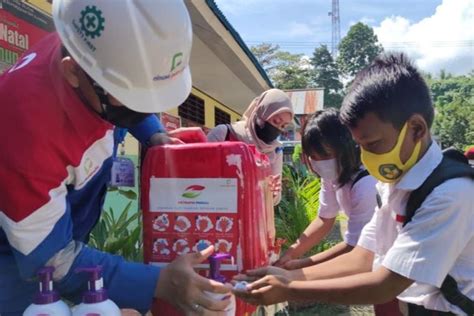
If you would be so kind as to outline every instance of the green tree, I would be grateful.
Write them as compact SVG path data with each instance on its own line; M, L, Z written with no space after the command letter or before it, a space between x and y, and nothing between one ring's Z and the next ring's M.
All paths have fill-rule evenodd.
M346 36L342 40L339 46L339 55L337 60L341 73L348 78L354 76L363 68L371 63L373 59L383 51L381 44L379 44L378 39L371 27L360 22L359 22L352 26Z
M442 106L449 103L453 102L456 97L464 98L465 99L469 99L474 97L474 73L466 76L454 76L450 74L446 74L443 70L440 74L439 78L434 79L432 78L427 80L430 86L434 103L438 106Z
M276 87L282 89L292 89L307 88L310 81L308 69L309 67L308 63L303 58L303 54L293 54L286 51L281 51L278 45L263 43L259 45L251 47L251 50L259 62L265 70Z
M462 151L467 145L474 143L474 103L464 98L458 97L451 103L441 106L436 107L436 115L433 127L433 132L439 139L443 147L448 147L453 146Z
M275 68L278 64L279 59L276 53L280 52L279 45L268 43L263 43L258 45L250 47L253 54L257 59L265 71L268 72Z
M278 69L275 73L271 75L272 80L276 88L283 89L303 89L308 87L309 83L309 79L307 71L304 69L298 68L298 66L287 67Z
M314 50L311 60L312 69L310 73L312 84L318 87L324 88L324 103L325 107L333 107L340 108L342 101L342 91L343 85L339 79L340 75L337 65L328 50L325 44Z
M437 78L425 76L431 90L433 99L435 106L435 118L433 126L433 132L438 138L444 147L453 146L461 150L467 145L474 143L474 71L467 75L457 77L442 70Z

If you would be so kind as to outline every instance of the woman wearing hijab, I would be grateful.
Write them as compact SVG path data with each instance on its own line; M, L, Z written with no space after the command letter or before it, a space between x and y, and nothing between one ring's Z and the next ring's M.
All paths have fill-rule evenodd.
M268 156L271 165L273 180L271 185L274 196L274 205L278 204L281 197L281 178L283 158L281 143L276 139L291 122L293 118L293 110L291 101L285 92L278 89L269 89L253 100L245 112L241 121L236 122L232 124L222 124L217 126L210 131L208 135L208 141L214 142L229 141L241 141L245 143L255 145L258 150Z

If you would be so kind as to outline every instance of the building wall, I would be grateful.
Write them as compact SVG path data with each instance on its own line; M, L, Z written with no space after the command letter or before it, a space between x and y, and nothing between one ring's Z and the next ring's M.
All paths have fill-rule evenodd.
M205 101L205 126L212 129L215 125L214 118L214 110L216 107L225 112L231 115L231 122L234 122L241 118L241 115L225 105L210 96L199 90L193 87L192 91L191 93ZM174 115L177 115L177 108L176 111Z
M223 104L210 96L199 90L193 87L192 91L191 93L200 98L204 100L205 114L205 127L209 128L213 128L215 126L214 115L215 108L218 108L223 111L229 114L231 118L231 122L235 122L241 118L241 115ZM138 156L139 146L138 141L129 134L126 135L125 142L125 151L126 155ZM178 117L178 109L175 108L165 112Z

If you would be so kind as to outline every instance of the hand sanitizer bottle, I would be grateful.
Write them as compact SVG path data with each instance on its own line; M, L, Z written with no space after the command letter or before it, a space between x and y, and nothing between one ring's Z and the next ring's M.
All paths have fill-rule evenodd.
M52 278L54 270L54 267L43 267L38 271L37 275L39 279L39 291L34 295L33 302L25 311L22 316L35 316L39 315L62 316L71 316L71 312L68 306L62 301L60 299L58 292L53 289L53 283Z
M215 253L208 258L210 265L209 278L216 281L223 283L227 281L225 277L220 274L221 261L225 259L229 259L233 257L229 254L225 253ZM220 314L226 316L234 316L236 312L236 305L235 296L233 295L216 293L205 291L206 295L216 300L223 300L230 296L231 303L229 304L224 313Z
M85 272L89 274L88 289L83 295L82 303L73 309L73 316L85 316L89 315L100 316L121 316L121 312L117 305L108 298L107 290L104 288L102 274L101 276L102 268L100 265L95 267L85 268L79 268L75 270L76 273Z

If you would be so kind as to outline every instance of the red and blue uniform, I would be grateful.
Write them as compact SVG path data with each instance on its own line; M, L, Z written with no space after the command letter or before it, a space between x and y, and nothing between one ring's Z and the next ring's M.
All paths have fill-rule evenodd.
M74 273L76 267L102 265L104 281L109 291L110 298L120 306L146 311L150 306L160 270L156 267L127 262L121 257L107 254L87 246L88 236L100 216L116 148L114 137L115 127L102 119L82 102L74 90L64 79L60 71L61 44L57 34L51 34L36 45L12 68L0 76L0 180L0 312L1 316L20 315L29 304L38 284L32 279L39 268L47 264L55 266L56 287L64 298L77 302L87 285L85 277ZM163 130L155 115L151 115L129 131L144 144L152 134Z

